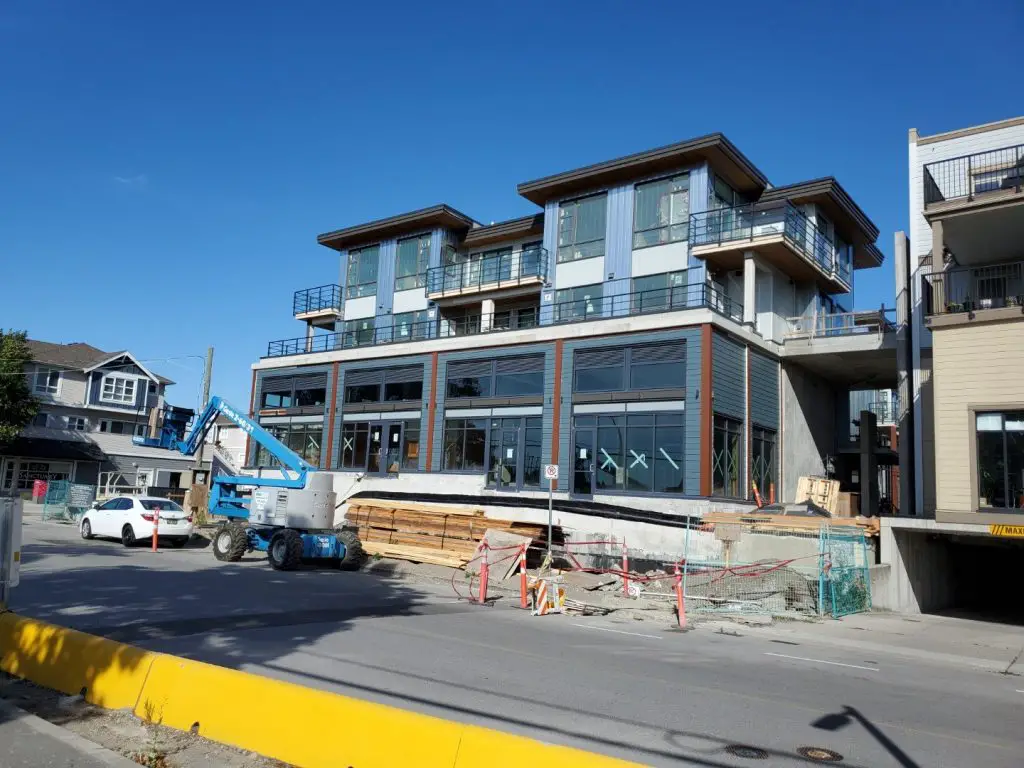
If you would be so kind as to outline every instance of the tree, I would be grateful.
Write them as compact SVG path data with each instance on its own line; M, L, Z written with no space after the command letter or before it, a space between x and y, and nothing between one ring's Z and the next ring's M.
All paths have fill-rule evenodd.
M13 441L24 427L29 424L38 411L38 404L29 387L26 367L33 359L26 340L26 333L0 330L0 446Z

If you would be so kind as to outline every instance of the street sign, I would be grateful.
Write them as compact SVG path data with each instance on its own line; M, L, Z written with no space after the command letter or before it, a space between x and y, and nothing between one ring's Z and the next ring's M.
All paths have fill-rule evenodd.
M559 466L556 464L548 464L544 466L544 475L545 479L552 480L557 480L559 477Z

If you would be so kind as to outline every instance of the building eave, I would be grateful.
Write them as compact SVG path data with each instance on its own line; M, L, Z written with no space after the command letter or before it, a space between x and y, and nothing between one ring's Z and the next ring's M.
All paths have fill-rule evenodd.
M529 237L534 235L543 236L544 216L543 212L527 216L470 229L466 234L463 241L466 246L477 246L510 240Z
M443 203L433 206L317 235L317 243L339 251L354 246L369 244L402 234L412 234L420 230L442 227L458 231L464 231L478 224L472 218Z
M526 182L519 184L517 190L520 195L539 205L544 205L547 201L600 187L682 167L695 160L707 160L737 189L746 193L760 193L769 183L764 174L721 133L715 133Z
M769 202L786 200L796 204L813 202L826 204L826 209L832 208L831 214L834 220L837 213L847 221L834 223L846 224L846 237L858 245L874 243L879 234L878 228L855 202L834 177L821 178L777 187L767 190L761 195L759 202ZM855 231L850 232L848 227L853 227Z

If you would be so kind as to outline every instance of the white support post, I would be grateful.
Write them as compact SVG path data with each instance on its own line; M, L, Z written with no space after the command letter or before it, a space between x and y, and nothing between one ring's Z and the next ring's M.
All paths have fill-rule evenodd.
M481 317L480 328L481 332L486 332L490 330L492 326L493 319L495 308L495 303L493 299L484 299L481 304Z
M744 255L743 286L744 290L743 301L743 323L751 327L756 325L756 278L757 273L755 259L755 252L747 250Z
M312 352L312 348L314 335L314 327L312 323L307 323L306 336L306 352L308 353Z

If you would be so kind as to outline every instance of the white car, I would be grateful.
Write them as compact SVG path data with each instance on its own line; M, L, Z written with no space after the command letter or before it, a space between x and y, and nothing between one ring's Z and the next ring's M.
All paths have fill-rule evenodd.
M107 537L120 539L125 547L130 547L139 542L151 542L154 527L159 518L158 539L168 541L176 548L184 547L193 533L192 517L174 502L164 498L120 496L101 503L97 503L81 518L80 529L82 538Z

